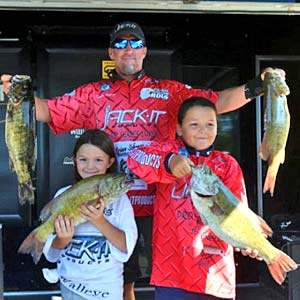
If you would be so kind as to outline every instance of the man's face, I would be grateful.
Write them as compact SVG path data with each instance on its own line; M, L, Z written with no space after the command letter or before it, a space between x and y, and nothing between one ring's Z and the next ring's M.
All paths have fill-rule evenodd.
M143 61L147 53L147 48L145 47L140 48L136 49L132 49L129 43L127 43L127 47L125 49L121 49L109 48L108 52L111 59L115 61L115 65L117 73L121 75L131 75L135 74L141 70L143 66ZM137 39L133 35L126 33L119 37L119 39L128 39L126 40Z

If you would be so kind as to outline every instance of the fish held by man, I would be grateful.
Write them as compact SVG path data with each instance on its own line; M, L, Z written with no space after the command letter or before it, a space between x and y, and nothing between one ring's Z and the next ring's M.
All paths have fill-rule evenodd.
M35 124L34 107L34 98L32 85L30 76L24 75L15 75L12 79L11 85L8 94L8 99L5 123L5 139L9 156L9 165L12 171L16 172L18 183L18 194L19 202L22 206L27 202L33 205L35 198L34 193L34 189L32 181L32 173L35 169L36 157Z
M264 136L260 147L259 154L262 159L268 162L268 169L264 184L263 191L264 193L270 190L271 196L273 196L277 174L279 169L280 165L284 163L285 157L285 149L288 137L290 126L290 115L288 107L286 95L289 95L289 88L280 74L276 70L271 72L266 72L264 80L264 100L265 104L264 119Z
M236 248L257 250L259 255L266 263L270 273L276 282L281 285L285 279L287 272L297 269L298 265L295 261L282 251L278 249L267 240L266 236L271 236L272 230L262 218L256 214L245 204L238 200L234 194L225 186L218 176L214 174L212 170L204 164L198 167L192 167L192 176L190 184L191 190L191 197L194 205L199 213L203 223L209 225L213 232L221 239Z
M36 228L28 235L20 246L17 252L24 254L29 254L33 257L33 262L37 264L41 257L44 244L49 236L55 231L54 222L58 215L67 216L74 219L74 224L77 225L87 221L80 217L81 206L85 204L92 205L95 207L99 207L99 198L103 198L105 205L115 202L117 200L125 193L129 190L133 182L132 178L130 176L123 174L108 174L95 175L81 180L57 197L51 200L42 210L40 214L41 225Z

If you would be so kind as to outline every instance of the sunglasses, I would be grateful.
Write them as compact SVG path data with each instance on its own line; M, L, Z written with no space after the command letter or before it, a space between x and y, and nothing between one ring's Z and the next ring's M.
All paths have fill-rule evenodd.
M131 48L134 49L140 49L144 47L144 41L139 39L133 39L129 40L125 39L117 39L112 43L111 47L115 49L125 49L129 43Z

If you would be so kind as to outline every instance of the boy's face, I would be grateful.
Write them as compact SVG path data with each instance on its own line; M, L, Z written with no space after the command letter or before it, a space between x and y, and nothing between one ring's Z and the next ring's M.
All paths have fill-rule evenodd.
M209 147L214 143L217 133L217 117L215 111L209 107L196 106L189 109L184 117L181 125L177 124L177 133L183 140L186 144L192 147L197 150L203 150Z

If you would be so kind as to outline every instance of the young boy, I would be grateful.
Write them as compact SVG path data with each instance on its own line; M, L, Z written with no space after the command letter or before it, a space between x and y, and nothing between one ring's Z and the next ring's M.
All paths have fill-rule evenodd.
M157 190L154 205L153 242L153 262L151 280L151 284L155 286L155 300L171 299L176 300L188 300L195 299L199 300L234 299L236 287L234 252L233 248L214 234L209 227L203 224L199 215L192 203L188 188L191 176L191 165L197 165L204 162L242 202L247 203L246 193L242 171L238 163L232 156L213 149L213 145L217 134L217 115L215 105L203 98L195 97L187 100L181 105L178 115L177 133L180 139L157 143L153 141L151 145L137 148L130 153L127 163L129 168L137 175L148 183L155 183ZM258 255L254 251L248 250L251 257Z

